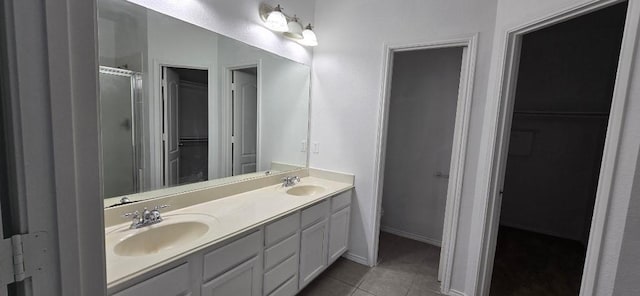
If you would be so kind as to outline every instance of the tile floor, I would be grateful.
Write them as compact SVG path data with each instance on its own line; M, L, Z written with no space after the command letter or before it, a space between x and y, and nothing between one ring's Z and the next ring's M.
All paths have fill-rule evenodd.
M438 292L440 287L437 277L440 248L423 243L382 232L380 236L379 265L372 268L341 258L299 293L299 295L320 296L427 296L443 295Z

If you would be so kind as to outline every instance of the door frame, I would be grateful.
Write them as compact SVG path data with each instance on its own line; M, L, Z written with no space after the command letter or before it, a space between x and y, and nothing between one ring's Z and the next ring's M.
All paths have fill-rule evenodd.
M456 238L458 227L462 189L467 147L476 60L478 33L469 36L437 41L397 44L384 44L384 55L382 85L382 98L379 109L375 160L375 173L373 186L376 202L372 210L372 217L375 217L373 245L369 247L372 255L369 265L373 266L377 264L381 214L387 134L393 65L393 54L398 52L444 48L463 48L462 65L458 95L450 170L446 202L441 255L438 276L441 281L441 290L444 294L450 292Z
M251 68L256 68L257 76L257 100L256 137L256 171L261 171L261 144L262 140L261 133L261 124L262 118L261 114L262 106L262 58L257 60L240 63L226 65L223 67L224 71L223 75L222 92L221 116L222 122L221 155L222 157L223 171L227 177L232 175L231 140L232 134L231 129L233 125L231 113L233 112L231 101L232 91L231 87L232 79L232 72L236 70Z
M163 111L164 95L162 89L162 72L163 67L194 69L195 70L206 70L208 75L207 92L209 129L208 130L209 143L208 155L209 159L208 168L209 178L212 178L212 165L213 157L219 153L212 142L218 136L217 131L209 127L215 126L211 114L215 114L219 107L215 103L215 87L215 73L213 73L214 65L204 64L192 64L175 62L159 59L153 59L153 65L150 86L151 90L148 98L149 102L148 113L149 111L149 134L148 138L149 148L149 160L150 188L141 188L141 190L151 190L164 188L164 173L163 165L166 160L166 156L164 152L164 143L162 130L167 127L164 122L165 112Z
M3 86L3 109L8 146L11 206L11 216L13 233L26 233L45 232L42 245L47 251L42 269L26 281L21 295L104 295L106 290L106 272L104 234L104 201L100 195L100 144L98 114L98 62L95 0L62 0L57 2L8 0L0 3L2 36L6 39L0 51L3 58L2 73L7 74Z
M468 282L473 291L470 295L488 295L493 267L501 203L500 189L503 187L511 123L515 93L515 87L519 62L520 46L523 35L624 1L622 0L596 0L572 6L561 11L538 18L528 23L506 30L502 44L502 56L496 68L500 71L494 90L497 94L488 96L483 131L486 140L481 147L480 155L485 155L480 160L478 170L477 196L471 223L471 241L477 241L478 247L470 246L470 264ZM625 107L628 95L628 88L638 30L638 17L634 16L640 14L640 4L635 1L628 1L627 15L622 43L604 149L593 216L581 286L580 295L593 295L600 266L600 256L611 193L618 152L620 146Z

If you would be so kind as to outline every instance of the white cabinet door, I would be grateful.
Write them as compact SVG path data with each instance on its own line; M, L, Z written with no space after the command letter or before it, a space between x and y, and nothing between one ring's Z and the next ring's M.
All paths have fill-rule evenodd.
M184 296L191 295L190 286L190 273L188 264L186 263L179 266L140 283L112 295L115 296L155 296L159 295L176 296Z
M347 250L348 244L349 233L350 215L350 207L347 207L332 214L330 220L329 243L329 264L333 263L337 259Z
M261 296L261 284L262 272L261 263L258 256L255 256L245 262L215 278L202 286L202 296Z
M301 236L301 240L299 289L303 288L327 267L328 241L328 219L326 218L319 222L303 230Z

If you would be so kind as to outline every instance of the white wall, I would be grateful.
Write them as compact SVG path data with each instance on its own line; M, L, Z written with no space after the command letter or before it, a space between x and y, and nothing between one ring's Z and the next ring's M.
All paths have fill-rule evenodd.
M99 44L99 65L110 66L115 65L116 47L116 43L115 39L116 35L116 22L112 20L100 17L99 17L97 22L98 24L98 39L102 41Z
M100 0L98 3L98 32L100 61L100 65L113 67L126 68L130 70L142 72L145 62L147 45L146 32L147 28L146 11L145 9L136 5L117 0Z
M384 212L381 222L381 229L440 246L442 239L447 192L448 178L435 175L439 173L449 175L457 103L462 61L462 47L454 48L434 49L395 53L392 77L386 152L384 185L382 205Z
M304 24L313 22L315 0L284 0L278 1L270 0L266 1L250 0L219 1L215 0L191 0L169 1L145 0L128 0L149 8L232 38L302 63L311 64L312 49L300 45L283 37L281 34L272 32L265 27L259 15L259 5L264 2L272 6L279 3L283 6L285 14L298 15Z
M385 1L367 1L361 0L347 1L327 0L320 3L315 7L316 32L321 39L319 46L314 49L312 87L311 141L320 142L320 154L311 154L310 166L354 173L356 177L352 216L350 250L348 255L352 258L372 262L375 225L374 167L381 92L383 49L385 43L408 43L444 40L479 33L478 54L473 91L469 143L470 147L476 147L480 142L480 129L485 99L496 8L496 1L395 1L391 4ZM470 216L473 204L476 167L478 151L470 148L467 155L460 217ZM453 289L464 290L469 228L462 225L458 235L454 264Z
M601 268L597 276L597 285L593 295L612 295L619 255L631 192L631 188L634 182L633 176L640 169L637 165L638 154L640 146L640 100L637 95L640 91L640 80L636 78L640 73L640 61L636 58L633 63L621 64L622 68L630 67L632 71L629 90L630 97L625 107L625 118L623 122L622 138L615 166L614 179L611 190L611 197L608 211L609 215L604 230L604 240L600 252L601 256L599 264ZM495 99L499 94L499 79L502 68L500 64L504 54L507 30L527 24L539 18L548 16L577 5L593 1L575 0L543 0L534 2L523 0L499 0L496 20L494 40L494 49L492 54L488 98ZM477 268L475 254L480 245L481 232L473 231L467 250L470 250L467 267L466 288L468 295L473 295L472 289ZM468 233L472 226L471 221L472 215L464 215L459 229ZM484 205L476 203L473 207L477 210L473 215L477 215ZM484 140L479 153L486 154L487 144ZM485 183L486 176L478 175L477 184ZM637 15L628 14L632 20L637 23ZM633 47L623 45L623 53ZM485 125L493 120L487 115ZM631 5L638 5L638 1L631 1ZM485 113L489 114L493 112L488 108Z
M511 153L508 157L505 183L500 215L500 224L502 225L582 242L586 245L592 216L603 142L606 131L606 118L542 117L520 116L516 115L513 120L512 129L517 134L527 134L531 136L532 142L526 140L521 145L513 144L509 147Z

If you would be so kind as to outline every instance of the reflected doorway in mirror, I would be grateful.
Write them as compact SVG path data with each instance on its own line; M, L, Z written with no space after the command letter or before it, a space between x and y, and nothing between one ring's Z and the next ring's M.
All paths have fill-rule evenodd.
M232 176L256 172L257 164L257 156L258 98L257 67L249 67L232 70L231 75L232 134L231 148Z
M164 66L162 70L163 122L163 150L164 154L163 171L163 178L165 186L174 186L208 180L208 157L209 139L208 135L209 115L207 111L208 107L208 70L181 68Z

